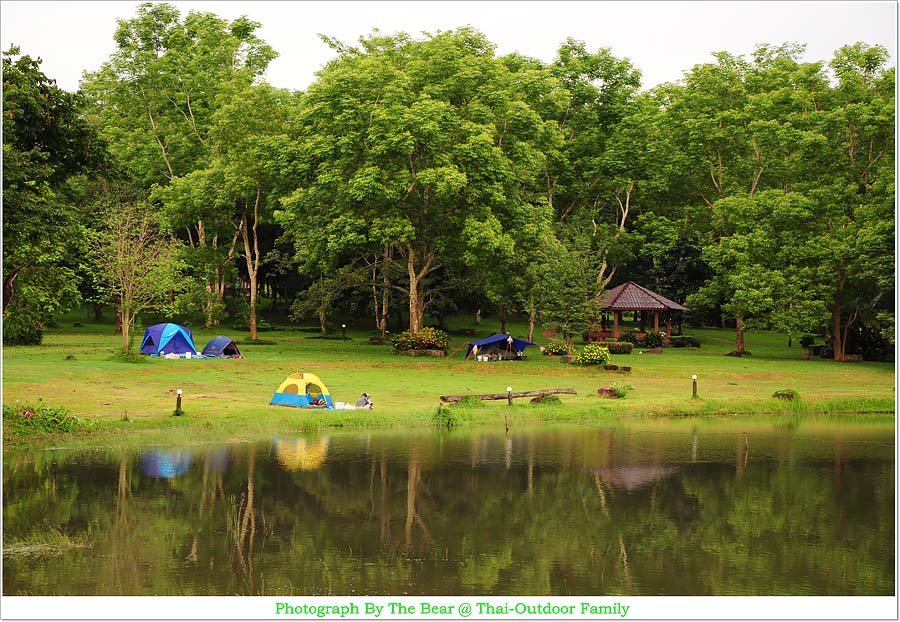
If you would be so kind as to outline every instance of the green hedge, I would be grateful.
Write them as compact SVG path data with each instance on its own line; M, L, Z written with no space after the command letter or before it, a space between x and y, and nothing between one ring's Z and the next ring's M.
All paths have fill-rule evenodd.
M686 347L693 347L700 348L700 341L696 338L692 336L677 336L675 337L670 337L670 341L669 346L677 348Z
M634 345L628 342L610 342L603 345L608 348L610 354L629 354L632 352Z

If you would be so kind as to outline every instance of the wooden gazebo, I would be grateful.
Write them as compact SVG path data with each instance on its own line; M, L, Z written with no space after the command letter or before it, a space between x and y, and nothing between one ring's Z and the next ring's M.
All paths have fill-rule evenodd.
M612 337L617 340L620 335L619 327L622 312L627 311L641 312L641 327L643 331L644 313L653 312L653 324L655 332L659 332L659 316L662 311L666 316L666 337L671 336L671 311L685 311L682 305L643 287L633 282L629 281L604 292L600 299L602 312L613 312L613 320ZM604 333L606 327L604 321Z

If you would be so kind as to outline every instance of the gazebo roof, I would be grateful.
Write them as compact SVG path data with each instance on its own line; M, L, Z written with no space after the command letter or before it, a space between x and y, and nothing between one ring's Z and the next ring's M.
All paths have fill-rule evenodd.
M638 311L648 310L652 311L671 310L681 311L686 310L682 305L643 287L633 282L629 281L613 288L603 294L600 300L603 310L618 311Z

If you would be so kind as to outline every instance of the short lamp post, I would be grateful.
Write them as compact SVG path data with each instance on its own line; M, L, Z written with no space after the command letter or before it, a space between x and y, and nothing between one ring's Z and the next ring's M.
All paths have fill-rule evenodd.
M180 416L183 415L182 404L182 397L183 393L182 389L177 389L176 394L177 398L176 399L176 408L173 414L176 416Z
M509 385L506 390L507 390L508 402L509 406L513 406L512 389Z
M697 376L695 373L692 377L692 399L699 399L698 392L698 385Z
M344 323L342 323L342 339L345 340L346 340L346 324Z

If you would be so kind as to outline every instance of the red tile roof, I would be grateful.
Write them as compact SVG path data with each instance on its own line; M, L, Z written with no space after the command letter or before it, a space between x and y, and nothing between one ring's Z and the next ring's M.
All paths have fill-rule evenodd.
M651 291L633 282L629 281L613 288L602 295L601 302L603 310L621 311L652 310L676 310L681 311L686 310L683 306L657 293Z

